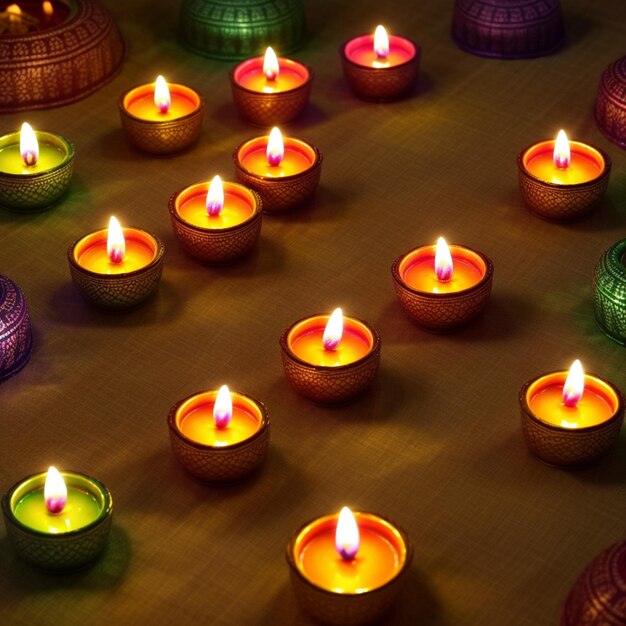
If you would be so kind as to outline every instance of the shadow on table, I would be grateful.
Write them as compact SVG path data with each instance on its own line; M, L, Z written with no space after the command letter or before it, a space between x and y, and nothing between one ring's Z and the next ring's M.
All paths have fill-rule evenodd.
M416 626L441 626L445 624L441 606L430 583L424 575L413 567L409 572L404 589L398 599L396 609L384 619L374 623L374 626L398 626L408 624ZM313 626L319 623L300 610L290 585L286 583L282 587L269 606L265 609L265 617L258 622L258 626L292 625Z
M20 559L15 553L6 536L0 540L0 568L4 569L7 574L6 579L9 585L28 593L38 593L58 589L68 589L91 590L113 588L120 584L124 577L129 565L131 557L131 546L129 538L125 531L117 525L114 520L108 542L104 552L98 560L80 571L65 573L46 572L31 566Z
M626 484L626 441L623 434L618 440L617 444L604 456L592 463L583 467L568 470L573 478L584 482L606 486L612 484Z
M332 189L320 184L315 194L311 199L299 206L291 210L281 213L265 214L263 218L266 223L272 221L295 224L317 222L334 221L345 208L345 197L339 193L337 188Z

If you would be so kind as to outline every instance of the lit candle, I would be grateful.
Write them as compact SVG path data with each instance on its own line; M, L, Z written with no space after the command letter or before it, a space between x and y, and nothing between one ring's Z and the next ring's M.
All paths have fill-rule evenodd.
M262 126L286 122L294 118L302 112L309 100L312 84L312 72L306 65L290 59L277 57L273 49L268 47L264 56L246 60L236 66L230 73L231 88L236 106L242 116L255 124Z
M341 606L341 614L346 623L361 623L365 614L370 621L380 619L392 608L397 594L401 588L412 557L412 552L407 536L390 521L374 514L359 512L353 513L345 506L339 514L324 516L311 521L295 533L287 548L287 556L297 597L304 602L303 608L322 621L327 622L329 612ZM379 594L371 593L385 586L388 594L384 603ZM360 605L353 604L357 595Z
M197 139L202 123L204 106L201 96L194 90L184 85L172 83L168 84L162 76L158 76L155 83L141 85L129 90L121 96L118 104L123 128L132 144L145 151L160 154L172 153L186 148Z
M26 211L35 211L45 209L57 202L66 192L73 173L74 148L70 143L58 135L34 130L26 121L18 132L0 137L0 205L13 210Z
M393 35L389 36L383 26L379 25L373 34L364 35L351 39L341 47L342 63L345 77L351 89L361 98L373 100L393 100L406 95L414 88L418 73L421 48L409 39Z
M220 176L215 176L211 182L195 184L178 191L170 197L169 206L171 221L176 236L181 246L187 253L201 261L217 263L227 262L239 258L251 250L257 242L260 234L262 202L258 194L240 184L221 180Z
M89 233L73 243L68 250L68 257L72 278L76 286L85 298L98 306L106 308L127 308L136 304L147 298L158 286L162 270L164 246L156 236L140 229L126 227L122 228L115 217L111 217L108 228Z
M551 464L568 466L587 462L603 454L618 436L623 417L623 399L620 391L610 383L594 375L584 373L581 363L577 359L568 371L550 372L530 381L523 386L520 395L523 431L530 449L541 458Z
M13 486L4 497L2 503L9 538L21 556L34 564L47 569L71 569L81 566L97 557L103 549L107 540L111 523L112 503L110 492L98 481L85 475L66 471L60 472L51 466L48 471L31 476ZM58 539L59 549L55 547Z
M287 378L297 391L306 397L320 403L338 403L352 399L370 385L377 373L380 357L380 339L372 327L357 318L343 316L341 309L337 309L330 315L320 315L304 318L285 331L280 341L283 357L283 364Z
M0 14L0 37L4 34L13 35L45 30L59 25L66 21L70 14L71 7L64 2L45 0L41 2L30 0L23 0L17 3L9 4Z
M607 185L611 164L610 158L600 149L578 141L569 141L565 132L560 130L555 140L547 140L532 145L521 152L518 157L518 164L520 188L523 200L531 210L543 217L550 219L568 219L582 215L591 210L603 195Z
M493 264L485 255L466 247L458 245L449 245L440 237L436 245L421 246L408 252L397 259L392 266L392 274L396 290L401 306L416 322L428 329L440 331L454 329L466 323L481 312L485 307L490 294L493 269Z
M269 419L265 408L262 403L242 393L230 391L224 384L220 389L197 393L177 403L169 413L168 422L173 453L182 465L192 474L202 480L212 482L226 482L239 479L257 469L264 459L269 443Z
M303 140L287 137L283 137L279 129L274 127L268 136L258 137L245 142L236 149L233 156L239 181L256 190L262 197L265 209L269 211L278 211L287 210L303 202L313 194L319 181L322 157L318 149Z

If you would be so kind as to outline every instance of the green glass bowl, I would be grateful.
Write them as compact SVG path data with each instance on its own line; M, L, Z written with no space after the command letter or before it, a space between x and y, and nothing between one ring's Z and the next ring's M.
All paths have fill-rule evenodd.
M16 483L2 498L2 505L7 535L19 556L31 564L42 569L52 571L68 571L80 569L98 558L106 546L112 521L112 497L108 489L97 480L80 473L68 471L61 471L63 478L68 486L73 486L90 493L96 498L100 508L100 515L90 524L66 533L51 534L33 529L19 521L13 512L17 502L30 491L42 489L45 483L47 471L34 474Z
M260 54L270 44L282 55L292 52L302 45L305 35L305 21L303 0L183 0L180 13L179 34L181 42L188 48L195 52L212 58L224 60L239 60Z
M595 267L593 281L595 315L597 322L604 333L619 344L626 346L626 239L623 239L606 250Z

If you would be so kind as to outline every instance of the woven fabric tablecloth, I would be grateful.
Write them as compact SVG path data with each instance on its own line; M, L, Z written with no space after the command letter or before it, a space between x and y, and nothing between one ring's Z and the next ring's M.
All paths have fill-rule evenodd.
M0 271L21 285L31 309L36 345L28 367L0 386L0 490L50 464L91 474L109 486L114 498L114 528L106 554L90 571L50 577L17 560L3 533L0 539L0 622L4 624L229 624L309 624L292 597L283 550L293 531L308 519L338 510L343 504L388 516L408 531L416 549L408 587L389 623L437 626L532 626L557 623L561 604L580 570L599 551L625 536L626 438L601 462L576 472L550 468L531 456L522 442L517 395L523 382L543 372L566 368L574 358L625 390L625 350L605 337L594 323L591 272L602 252L626 234L626 153L605 140L593 121L593 105L601 70L625 53L626 2L569 0L563 6L569 43L556 55L527 61L492 61L460 52L449 37L453 2L405 0L307 3L310 40L295 57L315 68L312 102L304 116L282 130L313 142L325 154L321 185L314 205L281 217L265 217L258 251L234 266L212 270L182 255L171 231L166 201L173 191L218 174L233 180L232 150L259 131L236 116L228 82L229 65L184 51L176 41L177 2L107 0L129 47L121 74L96 94L68 107L0 117L2 132L14 131L22 121L65 136L76 145L76 172L67 200L50 212L26 217L0 211ZM250 481L228 488L207 487L191 479L176 463L169 448L166 415L176 400L224 382L265 402L272 420L272 444L264 470ZM382 365L376 384L362 399L344 408L323 409L296 396L283 377L278 341L281 332L298 318L335 308L370 321L382 336ZM494 290L487 312L472 326L454 335L430 335L409 322L396 302L389 268L396 257L412 247L433 242L440 235L485 252L495 263ZM65 251L73 240L106 224L112 212L125 223L156 232L166 243L165 268L159 294L133 313L105 314L87 306L71 284ZM554 136L559 128L609 151L614 167L607 197L595 214L573 225L554 225L532 216L523 206L517 189L516 154L529 143ZM201 140L190 152L170 158L153 158L130 149L121 131L116 102L126 88L154 80L158 72L205 95L207 112ZM423 46L422 68L416 96L391 105L357 101L347 90L340 70L338 44L382 22L393 32L412 37Z

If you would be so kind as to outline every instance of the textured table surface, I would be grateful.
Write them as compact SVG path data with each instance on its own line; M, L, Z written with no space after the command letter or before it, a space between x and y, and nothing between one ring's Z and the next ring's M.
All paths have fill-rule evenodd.
M126 39L129 51L121 73L98 93L78 103L54 110L1 116L2 133L14 130L24 120L73 140L77 150L75 176L68 199L49 212L25 217L0 211L0 272L14 279L26 293L35 329L35 350L26 369L0 386L0 490L51 464L95 475L111 489L114 499L114 527L107 553L91 570L67 576L47 576L20 563L0 534L0 621L4 624L308 624L291 595L283 549L294 530L308 519L337 510L344 504L389 516L409 532L416 550L408 587L388 624L531 626L557 623L561 604L578 573L598 551L623 538L626 507L626 440L597 465L578 471L554 470L529 455L521 439L517 394L523 382L542 372L566 367L574 359L625 389L625 351L598 331L593 318L591 274L600 254L626 234L626 153L609 143L596 128L591 112L600 75L607 64L624 54L626 2L570 0L564 3L568 44L554 56L515 62L484 59L459 51L449 37L452 1L308 2L310 40L296 56L316 70L312 102L304 117L284 129L318 145L326 157L316 203L286 217L265 217L259 249L235 266L213 269L198 264L180 252L170 227L166 201L172 192L218 173L233 179L233 147L259 132L235 115L228 83L229 65L185 52L176 41L177 2L106 0ZM206 487L187 476L171 456L166 425L167 410L180 398L224 382L265 402L272 418L272 444L264 470L252 480L230 488ZM283 377L277 338L295 319L337 307L371 322L382 336L382 369L368 395L346 408L323 409L297 397ZM390 265L399 254L442 235L487 253L495 263L494 289L487 313L464 332L439 336L419 330L401 313L393 292ZM158 295L133 313L105 314L86 306L70 282L65 250L74 239L105 224L112 212L126 223L154 231L166 242L165 270ZM606 200L591 217L571 225L554 225L534 217L523 207L517 190L516 155L523 146L554 135L559 127L610 152L614 168ZM158 74L196 88L206 96L206 120L198 146L179 156L159 159L134 152L122 136L116 104L121 92ZM389 105L363 103L349 94L340 73L338 44L382 22L423 45L422 71L415 97Z

